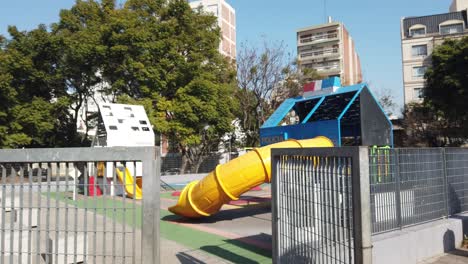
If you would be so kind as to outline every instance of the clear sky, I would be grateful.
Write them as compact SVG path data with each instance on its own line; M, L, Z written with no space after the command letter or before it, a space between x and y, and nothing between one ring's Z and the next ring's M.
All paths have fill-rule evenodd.
M447 12L452 0L394 0L390 1L378 0L326 0L326 16L332 16L334 21L343 21L355 41L357 51L361 59L364 80L370 84L373 90L390 90L395 97L398 104L402 106L403 96L400 33L400 21L402 17L427 15ZM258 43L264 38L270 41L284 41L288 50L295 57L296 30L303 27L324 23L325 17L324 0L227 0L236 9L237 23L237 45L243 42ZM57 21L60 9L69 8L73 5L74 0L14 0L4 2L0 9L0 34L6 35L8 25L15 25L21 30L31 29L41 23L48 25Z

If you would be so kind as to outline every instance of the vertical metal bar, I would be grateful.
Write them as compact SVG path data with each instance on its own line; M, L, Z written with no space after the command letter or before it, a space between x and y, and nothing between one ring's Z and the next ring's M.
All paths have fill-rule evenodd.
M143 186L143 220L142 243L142 250L141 255L144 260L149 263L160 263L159 225L160 213L159 214L160 206L159 196L160 194L160 153L158 148L154 148L149 152L144 154L147 157L142 160L143 164L143 178L145 182ZM154 156L156 152L156 161Z
M122 231L122 259L123 263L127 263L125 262L126 256L126 224L127 226L126 217L126 211L127 203L126 205L127 195L127 191L126 191L129 184L128 182L127 184L127 165L126 161L121 163L124 165L123 174L123 181L124 191L122 197ZM133 196L135 196L136 195L134 191Z
M46 253L45 256L46 258L45 263L48 264L52 264L53 262L52 253L53 249L53 240L49 237L47 235L45 242ZM47 230L46 232L48 232Z
M60 206L59 201L62 196L60 190L60 163L56 162L58 163L53 163L56 165L55 174L56 189L55 200L55 216L56 214L55 223L55 228L56 226L55 234L55 260L56 264L60 264L58 260L59 252L59 240L60 231L59 230L61 225L60 224L60 218L59 216L62 210L60 210ZM65 229L67 228L65 225Z
M2 174L1 173L2 179L2 191L1 196L2 194L1 202L2 206L1 223L1 250L0 259L2 264L4 263L4 259L6 254L5 250L5 242L6 244L5 235L5 225L6 205L6 186L7 182L6 180L7 176L6 174L6 170L4 166L1 166Z
M279 170L279 157L275 155L275 151L271 149L272 165L273 163L272 170L271 178L272 212L272 253L272 262L275 264L279 262L278 256L280 252L279 241L279 216L278 212L279 208L279 203L280 203L278 195L278 184L279 174L278 176Z
M89 195L89 188L90 186L89 181L89 177L88 164L86 161L83 166L84 186L85 184L84 195L84 213L83 234L83 261L87 263L87 252L88 232L88 209L89 203L88 205Z
M42 191L42 167L40 163L37 163L39 167L37 171L38 175L37 174L38 183L37 190L38 188L37 195L38 206L37 219L37 228L36 247L37 250L36 255L36 263L40 263L41 253L41 227L42 229L41 225L42 201L41 193Z
M102 243L103 253L103 263L107 263L106 260L107 255L106 238L108 233L107 226L107 211L108 203L110 200L108 196L111 192L110 190L111 186L108 184L108 180L107 176L108 170L107 162L103 161L102 160L103 168L103 180L104 184L103 197L103 216L104 214L103 221L103 233L102 235L103 239Z
M68 194L69 190L69 162L65 163L65 200L66 198L65 205L65 222L64 227L65 225L64 250L64 262L68 264L68 246L69 226L69 221L68 223L69 215L69 208L68 204L69 200Z
M353 239L354 228L353 213L353 208L352 201L354 201L352 185L352 181L354 173L353 170L355 165L354 164L358 162L357 160L348 158L347 162L348 166L348 170L350 170L351 170L351 174L348 172L346 176L345 184L346 196L345 194L346 208L346 219L347 231L348 263L353 263L354 258L353 255L353 250L351 246Z
M79 164L73 163L75 173L74 182L74 188L73 198L75 202L74 205L74 239L73 244L74 242L73 257L73 263L77 263L77 259L78 249L77 251L78 246L77 242L78 236L78 215L79 211L78 208L77 193L77 189L79 186L79 180L78 176L79 168L78 169ZM85 188L85 186L82 187Z
M22 253L23 232L24 204L24 200L23 202L24 196L24 164L20 164L20 184L19 189L20 187L19 194L19 231L18 252L18 258L19 263L22 263L23 258Z
M47 169L47 189L46 200L46 204L47 210L46 208L47 213L46 218L46 238L45 236L46 241L50 241L48 240L51 239L50 234L50 215L51 211L50 209L51 205L50 203L51 195L50 197L51 189L51 163L46 163ZM48 264L52 263L51 259L52 251L52 246L47 243L46 250L45 258L45 262Z
M395 206L396 210L395 214L396 214L397 225L400 229L403 227L402 218L402 213L401 206L402 208L401 193L401 184L400 165L400 161L399 163L400 157L400 153L399 149L394 149L393 154L394 152L395 168Z
M97 241L97 206L98 208L97 201L97 186L98 176L97 163L93 161L94 176L93 174L94 179L93 183L94 195L93 199L94 203L93 214L93 249L94 247L93 254L93 263L96 264L97 248L98 250Z
M441 148L441 155L443 170L443 185L445 204L446 215L447 219L449 216L450 218L451 212L449 201L449 186L448 182L447 163L446 150L445 148Z
M368 147L359 147L354 159L355 162L353 168L353 179L352 183L353 193L353 209L354 231L354 240L355 262L358 263L368 264L372 263L372 247L371 230L370 199L369 176L369 162Z
M326 213L324 201L325 201L325 179L326 173L324 172L325 170L325 159L322 157L318 157L319 161L319 166L318 170L319 174L319 189L320 195L319 202L318 206L320 207L320 216L319 218L320 228L318 232L319 242L317 247L318 254L317 254L320 258L320 263L324 263L325 259L325 255L326 253L323 248L326 243L324 234L326 234L325 225L324 221L325 221L324 217Z
M132 264L136 264L136 227L137 223L136 222L136 215L137 211L136 208L136 195L133 196L132 205L132 220L133 224L132 231ZM133 182L133 193L136 194L137 186L136 182L137 183L136 179L137 175L137 163L133 161L133 167L134 169L133 174L135 178Z
M33 202L32 198L33 194L33 174L32 167L30 163L28 163L27 166L28 173L29 191L28 198L29 196L28 215L28 243L27 248L28 254L27 263L32 263L32 227L32 219L33 215L32 214L33 206Z
M9 185L10 191L10 200L11 198L10 204L10 208L11 212L10 217L10 247L9 252L11 256L13 255L14 249L14 240L15 236L14 231L14 224L16 220L15 196L15 188L14 184L15 172L14 167L13 169L14 164L12 164L10 174L10 181ZM13 258L14 257L10 257L10 264L13 264Z
M116 173L117 167L116 169L117 163L113 161L112 165L112 169L113 181L112 181L114 192L112 199L112 249L112 259L113 257L112 263L116 263L116 213L116 209L117 211L116 204L116 192L117 180Z

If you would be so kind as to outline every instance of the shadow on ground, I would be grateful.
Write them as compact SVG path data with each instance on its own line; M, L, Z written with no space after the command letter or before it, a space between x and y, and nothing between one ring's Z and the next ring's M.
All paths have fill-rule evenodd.
M180 252L176 254L177 259L183 264L205 264L206 262L200 260L188 254L183 252Z
M271 203L264 203L262 204L250 205L245 207L234 209L226 210L222 210L215 214L211 216L197 219L190 219L186 218L176 215L168 215L162 218L163 221L176 222L181 223L200 224L213 223L223 221L229 221L235 219L246 217L255 217L260 214L269 213L271 212Z

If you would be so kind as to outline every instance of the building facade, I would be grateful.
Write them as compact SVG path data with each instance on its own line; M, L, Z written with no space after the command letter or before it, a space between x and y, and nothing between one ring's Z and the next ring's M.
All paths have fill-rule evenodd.
M194 9L201 7L203 11L214 14L218 19L218 26L221 28L222 38L219 49L220 53L232 59L236 59L236 17L234 8L225 1L223 0L199 0L195 1L190 1L190 6Z
M343 23L337 22L332 22L330 18L328 23L297 30L297 47L298 61L301 69L308 68L315 69L324 78L335 77L339 77L343 86L353 85L362 82L362 74L359 56L355 50L355 45L353 40Z
M453 0L449 13L415 17L402 18L401 23L401 37L402 59L404 90L404 103L407 104L411 102L421 102L423 97L425 82L424 76L427 69L431 64L431 55L434 48L448 38L459 38L468 35L467 22L467 16L468 0Z

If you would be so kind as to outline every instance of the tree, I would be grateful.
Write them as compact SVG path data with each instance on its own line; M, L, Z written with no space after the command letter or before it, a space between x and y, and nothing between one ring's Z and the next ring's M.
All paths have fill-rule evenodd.
M273 112L285 99L299 95L305 82L315 79L321 79L317 72L311 69L307 69L300 71L297 63L288 59L284 51L285 47L283 43L270 44L264 40L262 48L258 48L243 44L237 56L237 77L239 86L238 95L240 106L240 111L239 115L241 120L240 124L246 136L245 146L256 146L259 142L259 131L260 127Z
M468 137L468 112L466 109L466 103L468 100L468 36L460 39L450 39L446 40L440 45L435 48L432 54L432 64L429 68L426 74L426 85L424 95L424 103L433 109L438 112L439 118L444 120L447 131L444 133L451 133L447 137L450 145L463 143Z
M171 140L178 142L186 167L198 168L202 156L220 141L221 137L232 129L233 112L237 107L235 96L235 70L232 64L218 53L220 33L215 17L198 11L194 12L185 0L127 0L123 7L117 8L114 0L90 1L79 1L69 10L61 11L59 21L51 26L50 32L44 25L30 32L20 32L14 28L9 29L13 39L7 42L0 37L0 98L4 99L4 103L0 108L0 131L6 131L0 137L1 143L18 146L60 146L64 144L85 144L77 140L76 125L79 118L79 109L92 100L97 87L113 101L141 103L147 108L155 133L167 135Z
M390 90L386 89L385 90L381 90L378 92L377 93L379 104L381 105L385 112L388 117L389 115L389 117L393 115L395 111L395 107L397 106L394 101L395 99Z
M49 33L44 25L40 25L37 29L27 32L20 32L14 27L9 27L9 33L12 38L7 41L3 41L0 53L0 96L3 100L1 109L0 126L1 133L0 142L0 147L41 147L73 145L77 130L70 130L73 126L68 118L68 100L64 89L62 77L57 67L60 54L60 42Z
M195 172L204 157L219 144L221 137L232 130L231 122L234 118L233 111L238 107L234 96L235 82L235 70L232 64L218 52L220 37L220 31L214 16L192 11L187 2L182 0L160 1L128 0L122 8L110 13L109 21L104 28L101 39L107 47L105 55L106 59L102 68L102 78L109 83L109 88L106 92L116 97L119 101L131 99L152 109L149 113L156 133L166 135L172 142L177 142L183 157L183 170L190 168Z
M450 122L444 116L443 112L436 109L433 105L422 103L411 103L406 106L404 114L404 120L402 126L406 133L404 142L406 146L433 147L460 146L463 142L463 136L460 130L452 127Z

